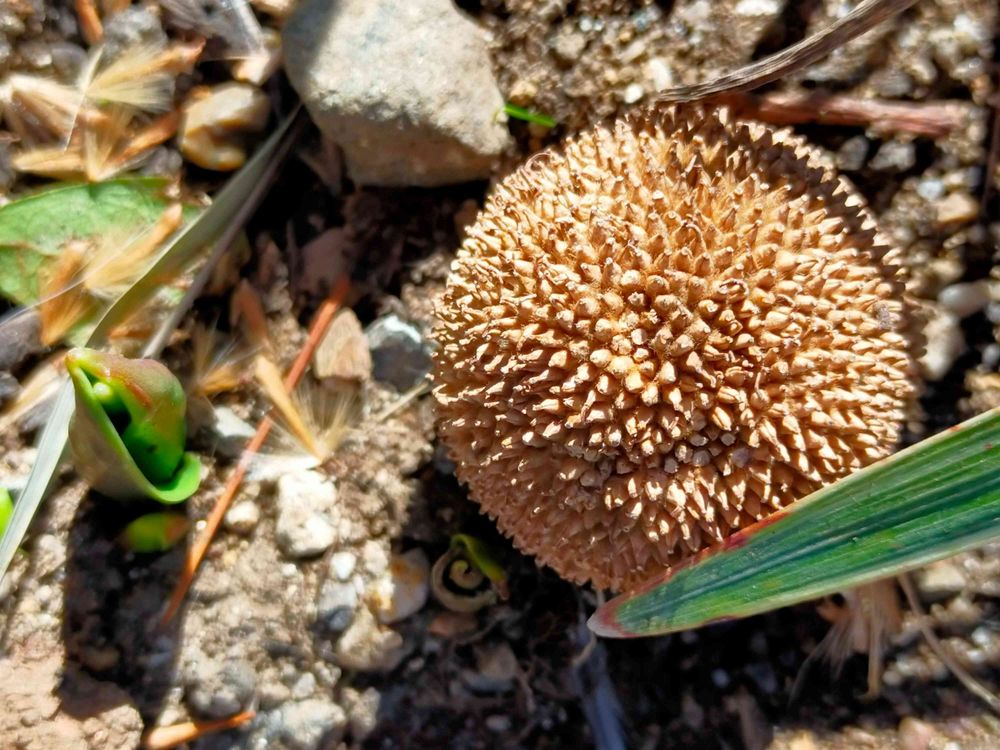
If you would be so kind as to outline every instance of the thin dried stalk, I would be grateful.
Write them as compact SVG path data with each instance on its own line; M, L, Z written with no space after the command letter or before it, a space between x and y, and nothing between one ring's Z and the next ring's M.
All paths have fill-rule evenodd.
M864 0L854 10L822 30L794 45L765 58L737 69L708 82L666 89L655 96L655 101L664 102L692 101L727 92L746 91L783 78L815 62L891 17L915 4L916 0Z

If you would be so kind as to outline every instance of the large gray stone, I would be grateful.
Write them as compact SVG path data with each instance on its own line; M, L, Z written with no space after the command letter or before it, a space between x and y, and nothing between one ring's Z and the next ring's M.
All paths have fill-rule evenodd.
M364 184L434 186L489 177L494 162L509 140L509 132L495 117L504 103L492 74L484 37L479 28L454 7L452 0L303 0L284 28L283 45L287 74L320 130L343 148L348 172L354 181Z

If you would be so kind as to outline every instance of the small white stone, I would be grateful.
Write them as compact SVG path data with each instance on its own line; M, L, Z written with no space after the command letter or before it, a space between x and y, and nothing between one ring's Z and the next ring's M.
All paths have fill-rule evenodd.
M927 342L925 352L919 361L926 379L932 382L940 380L948 373L955 361L967 349L958 316L939 306L924 328L924 333Z
M977 281L973 282L952 284L942 289L938 296L938 301L950 311L963 318L982 310L990 301L989 283L985 281Z
M291 688L291 696L293 699L300 700L310 696L316 691L316 680L313 674L307 672L300 677Z
M645 94L643 86L638 83L632 83L627 86L623 95L623 101L627 104L632 104L642 99Z
M251 533L258 523L260 518L260 511L256 503L251 501L241 501L233 506L226 514L224 520L226 528L231 531L238 534L245 535Z
M402 636L392 629L379 624L368 608L362 607L358 611L351 624L337 641L334 650L334 659L338 665L344 668L365 672L370 671L388 671L398 666L404 655Z
M356 567L357 559L353 553L346 551L340 551L333 554L331 557L329 566L330 574L340 581L347 581L353 573Z
M336 491L333 483L320 473L313 470L284 475L279 479L277 487L277 518L275 532L278 545L287 556L294 558L312 557L322 553L332 545L336 539L335 527Z

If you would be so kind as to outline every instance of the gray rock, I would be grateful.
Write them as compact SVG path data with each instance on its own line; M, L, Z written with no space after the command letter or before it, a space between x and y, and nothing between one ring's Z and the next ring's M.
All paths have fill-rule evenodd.
M307 672L299 677L291 688L291 697L296 700L301 700L309 697L316 691L316 677L311 673Z
M870 168L881 171L900 172L908 170L915 164L916 159L914 143L893 140L883 143L869 163Z
M254 427L236 415L231 408L224 406L218 406L213 409L214 421L211 427L213 438L214 449L217 454L226 458L235 459L239 457L248 442L255 432Z
M917 586L924 598L930 601L940 601L963 591L967 583L966 576L958 562L951 560L943 560L931 564L917 572L915 577Z
M195 714L205 718L222 718L230 716L248 707L253 700L256 688L256 676L253 667L245 661L231 660L221 663L206 659L202 659L188 665L185 670L185 702Z
M359 599L356 585L351 581L344 582L327 579L323 584L317 600L316 611L316 622L327 634L338 635L347 629L352 623Z
M335 645L333 656L335 663L343 668L364 672L377 671L389 671L398 666L405 654L402 636L390 628L379 624L372 613L365 607L361 607L357 611L351 625L341 636Z
M985 308L990 301L989 284L985 281L968 282L952 284L941 290L938 296L939 303L950 311L962 318L967 317Z
M373 375L376 380L389 383L402 392L415 386L430 372L432 365L429 344L414 326L393 314L389 314L374 321L365 331L373 362Z
M341 693L341 701L348 710L351 736L355 742L361 742L374 730L378 722L378 713L380 702L380 695L376 689L370 688L360 691L350 687L344 687Z
M106 60L112 60L126 50L139 45L166 45L168 39L157 16L143 6L133 6L111 16L104 25L103 36L104 50L101 57Z
M311 698L299 702L287 703L269 716L269 735L274 744L268 747L280 747L289 750L318 750L322 748L335 747L342 738L348 722L345 711L338 705L327 699Z
M412 0L403 4L392 0L303 0L283 29L283 44L287 74L320 130L343 148L348 171L354 181L365 184L435 186L489 177L495 160L510 139L509 132L495 119L504 103L494 79L483 33L448 0Z
M293 558L304 558L319 555L333 544L336 538L336 492L334 483L316 471L301 471L284 475L278 480L276 501L277 515L275 532L278 545L287 556Z
M862 135L849 138L840 146L835 155L835 160L839 170L852 171L860 170L863 166L870 146L868 139Z
M42 352L45 348L41 341L41 324L39 314L34 310L25 310L14 314L0 321L0 370L9 371L14 369L30 356Z

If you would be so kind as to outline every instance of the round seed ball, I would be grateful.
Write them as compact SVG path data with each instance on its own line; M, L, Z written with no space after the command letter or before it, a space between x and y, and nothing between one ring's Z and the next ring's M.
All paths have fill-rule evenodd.
M621 591L893 450L915 393L913 361L907 345L899 267L857 194L821 162L818 152L788 132L734 119L727 112L688 105L656 108L586 132L531 159L496 187L458 253L437 311L435 373L440 432L471 495L518 547L572 581Z

